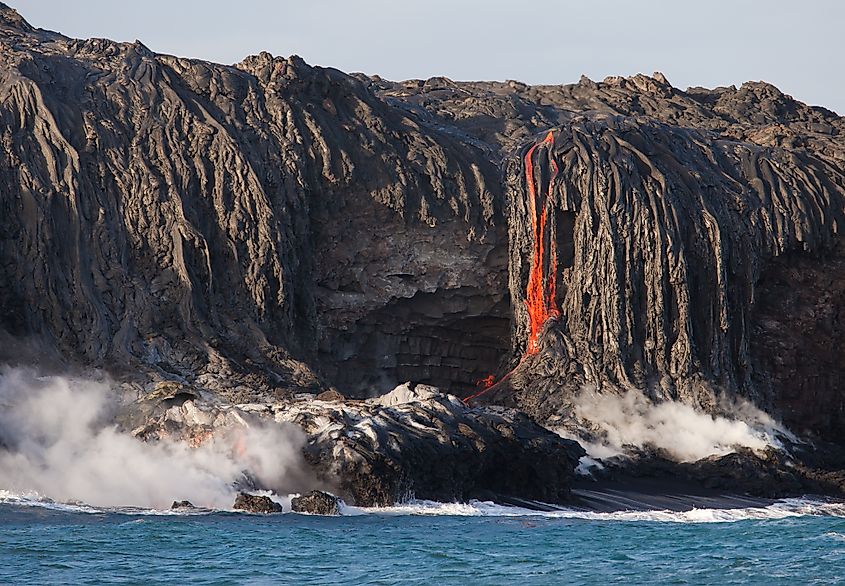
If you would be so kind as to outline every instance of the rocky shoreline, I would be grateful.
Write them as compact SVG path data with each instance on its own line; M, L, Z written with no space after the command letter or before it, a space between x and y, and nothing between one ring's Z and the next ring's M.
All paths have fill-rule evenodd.
M430 386L405 384L378 398L367 400L346 400L336 395L327 400L304 396L286 401L229 405L203 400L185 389L166 385L128 406L122 417L122 425L143 441L179 440L197 445L212 440L215 434L261 424L294 425L305 432L306 438L302 450L303 462L312 472L317 486L303 489L327 487L350 503L359 506L387 506L411 498L448 502L474 499L487 500L514 497L551 503L567 503L579 458L586 453L577 443L550 432L515 410L495 407L471 408L454 396L443 394ZM272 486L252 486L261 489L276 489Z
M394 82L261 53L230 66L154 53L142 44L73 38L32 27L10 7L0 5L0 363L105 372L129 400L115 416L119 430L151 444L175 441L199 448L232 431L241 459L268 458L302 494L324 490L359 506L385 506L407 499L573 504L585 482L634 485L644 479L671 492L696 483L718 493L769 498L812 493L843 497L845 396L838 390L845 370L842 234L845 230L845 119L822 107L807 106L762 81L726 88L674 88L661 73L556 86L432 79ZM279 453L250 454L246 429L277 432ZM703 428L715 437L682 457L670 452L676 433L695 445ZM281 490L246 467L237 490ZM637 394L638 401L608 426L602 411ZM586 453L615 433L615 452ZM313 494L305 508L331 510L329 502ZM620 425L647 428L635 442ZM244 496L247 509L273 506ZM12 450L15 440L0 434L0 448ZM581 403L586 390L594 396L589 410Z
M766 504L774 499L812 495L845 498L845 474L834 464L811 460L809 446L790 446L793 456L782 450L754 451L744 447L724 456L712 456L691 462L676 462L660 450L631 448L628 455L599 460L589 458L578 443L546 430L516 410L498 407L469 407L462 401L428 386L407 383L378 398L352 401L336 393L321 398L307 395L275 402L232 405L206 399L179 385L163 385L125 408L118 421L143 441L179 440L196 446L228 431L266 424L293 425L305 432L301 463L312 472L301 491L315 489L297 510L319 514L337 514L334 493L348 504L365 507L386 507L415 499L448 502L486 501L538 510L554 510L555 506L607 512L626 508L688 510L695 507L728 508ZM233 508L257 512L282 512L280 507L265 497L241 496ZM276 487L257 484L253 479L243 485L248 490L272 490Z

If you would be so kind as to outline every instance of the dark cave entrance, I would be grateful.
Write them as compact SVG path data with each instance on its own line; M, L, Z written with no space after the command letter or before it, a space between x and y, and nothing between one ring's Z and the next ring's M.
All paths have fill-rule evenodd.
M507 298L498 292L494 295L476 288L466 286L427 293L419 292L410 298L396 299L384 307L367 315L346 331L328 332L321 347L322 363L333 365L328 376L340 391L350 397L365 397L383 393L406 381L436 386L444 391L461 396L474 391L478 380L498 371L500 361L510 352L510 308Z

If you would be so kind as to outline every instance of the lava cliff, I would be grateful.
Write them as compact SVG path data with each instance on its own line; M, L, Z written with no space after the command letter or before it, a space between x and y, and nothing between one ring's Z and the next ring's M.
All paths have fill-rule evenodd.
M31 27L8 7L0 8L0 329L16 339L34 339L72 362L98 366L122 376L187 382L235 401L334 388L349 396L372 396L408 379L467 396L483 376L501 380L477 400L518 406L541 421L560 414L582 385L613 393L636 387L656 400L670 398L716 410L719 397L741 395L784 418L792 428L834 438L841 432L845 403L837 386L843 372L840 235L845 207L845 121L831 111L799 103L764 82L728 88L677 90L660 74L534 87L515 82L456 82L443 78L395 82L318 67L264 53L229 66L153 53L140 43L74 39ZM0 358L14 358L16 346L5 343Z

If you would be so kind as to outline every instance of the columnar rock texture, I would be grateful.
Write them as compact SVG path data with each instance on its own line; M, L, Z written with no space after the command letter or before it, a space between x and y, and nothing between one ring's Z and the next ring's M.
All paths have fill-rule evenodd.
M811 152L792 151L721 139L709 133L621 116L578 117L528 148L509 179L512 191L510 216L511 290L515 308L516 340L530 340L531 268L543 261L544 303L552 309L540 355L528 356L508 382L523 391L526 406L544 417L560 411L561 387L595 386L645 390L653 399L677 399L712 407L720 391L739 392L769 408L765 372L754 368L751 338L760 337L752 322L752 309L759 294L756 285L772 259L789 254L834 255L845 220L845 172ZM548 230L533 229L536 206L548 217ZM539 248L552 251L544 257L535 252ZM770 374L784 376L775 367Z
M0 330L53 346L67 359L165 380L176 379L238 401L335 387L348 396L374 395L408 379L467 395L477 378L513 371L482 399L520 406L542 422L565 413L574 393L585 383L613 393L635 386L657 399L672 397L716 410L719 396L744 395L784 418L793 430L841 438L845 398L837 386L843 372L841 248L845 120L825 108L805 106L765 82L749 82L741 87L677 90L660 74L534 87L515 82L456 82L443 78L397 82L309 66L297 57L251 56L233 67L155 54L141 44L72 39L28 26L11 8L0 7ZM15 349L3 343L0 359Z
M486 84L443 81L399 84L377 80L380 95L430 115L444 117L489 145L499 145L506 173L510 254L509 274L514 320L512 365L520 365L483 398L518 405L544 421L566 413L573 395L586 383L611 392L636 387L656 399L675 398L716 410L722 396L744 395L784 418L792 429L834 437L840 433L845 401L837 385L845 359L839 339L843 304L839 291L845 150L843 120L827 109L803 105L766 83L748 83L739 88L677 90L657 74L562 86L530 87L515 82ZM530 351L532 323L528 312L533 268L540 260L546 318L553 315L539 354ZM536 223L544 208L550 218L541 239Z
M30 27L6 6L0 7L0 119L3 147L0 157L0 320L15 335L39 335L76 360L111 367L148 368L166 375L201 379L223 391L230 380L247 383L227 392L325 386L313 367L319 357L326 373L402 377L398 367L420 359L426 343L464 369L435 383L466 380L478 359L495 366L498 354L507 348L508 328L503 253L493 255L498 240L493 219L501 215L498 172L476 149L430 127L422 127L400 110L385 104L355 79L333 69L312 68L296 57L285 59L260 54L231 67L152 53L140 43L122 44L100 39L76 40ZM465 319L489 325L472 352L457 353L454 330ZM403 315L379 349L368 348L379 321L366 316L392 306Z

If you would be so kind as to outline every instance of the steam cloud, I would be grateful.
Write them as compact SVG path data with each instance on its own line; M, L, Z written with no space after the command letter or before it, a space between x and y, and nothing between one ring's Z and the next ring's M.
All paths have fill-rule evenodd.
M236 490L233 486L247 471L261 486L281 492L293 488L286 485L303 475L300 449L304 441L304 434L294 426L271 425L224 430L196 449L177 441L144 442L128 434L119 432L109 420L114 394L107 383L59 376L39 377L27 369L0 367L0 488L14 492L32 492L63 502L78 501L97 506L133 506L164 509L174 500L189 500L197 506L221 509L231 507Z
M683 403L672 401L654 403L640 392L630 391L623 395L600 394L586 388L576 399L575 414L580 418L590 421L600 429L599 441L577 437L592 458L603 458L626 453L626 447L652 447L661 449L678 462L693 461L713 455L725 455L740 447L762 450L769 446L782 447L777 435L792 437L789 433L768 415L746 401L734 401L728 410L734 417L714 416Z

